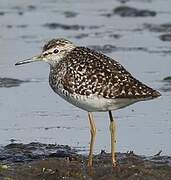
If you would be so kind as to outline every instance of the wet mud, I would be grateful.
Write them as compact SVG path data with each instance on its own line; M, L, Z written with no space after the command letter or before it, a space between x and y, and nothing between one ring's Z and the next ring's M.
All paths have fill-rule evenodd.
M66 11L63 13L66 18L75 18L78 14L78 13L71 11Z
M76 39L81 39L86 38L90 35L87 33L82 33L75 36Z
M0 78L0 88L8 88L20 86L22 83L26 83L31 81L28 80L24 80L26 81L18 79L9 78L3 77L5 78Z
M53 22L55 23L47 23L42 26L45 27L46 27L53 30L53 29L57 29L70 30L83 30L87 28L88 29L97 29L100 27L98 26L87 26L86 28L86 26L74 24L74 25L63 24L57 23Z
M150 24L146 23L145 25L144 23L144 28L145 28L152 32L171 32L171 24L170 23L158 24Z
M102 16L111 17L117 15L121 17L153 17L157 15L157 12L151 10L143 9L139 9L132 7L131 7L124 5L120 5L122 6L117 6L117 7L113 9L113 11L107 13L103 13Z
M158 37L163 41L171 41L171 34L163 34Z
M122 17L145 17L152 16L156 16L157 13L154 11L142 9L139 9L127 6L118 6L120 7L116 7L114 10L114 14L118 15Z
M165 77L162 81L162 84L161 91L166 92L171 92L171 76L169 76Z
M171 76L168 76L164 78L163 81L166 81L171 82Z
M1 16L5 15L5 12L2 12L1 10L0 15Z
M137 51L135 52L140 51L146 51L147 53L148 49L147 48L141 47L118 47L113 45L107 44L103 45L92 45L88 46L89 48L103 53L109 53L117 51Z
M122 153L116 153L117 167L113 168L111 166L111 159L110 154L102 150L100 154L93 156L93 166L91 169L87 167L87 156L79 155L76 150L68 146L52 144L31 143L29 144L19 144L13 143L0 148L0 178L5 179L16 180L45 179L49 180L54 179L71 179L75 180L79 179L94 180L101 179L105 180L116 179L128 180L141 179L145 180L150 179L160 180L163 179L167 180L171 179L171 157L165 156L160 155L161 152L153 156L146 157L137 155L132 152Z

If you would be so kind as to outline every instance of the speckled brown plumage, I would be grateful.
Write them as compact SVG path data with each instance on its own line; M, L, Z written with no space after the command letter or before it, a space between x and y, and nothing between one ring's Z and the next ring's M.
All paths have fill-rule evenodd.
M88 162L87 166L91 169L92 165L93 149L94 143L95 141L96 129L92 114L94 112L108 111L110 119L111 145L111 158L112 166L116 168L115 149L115 144L116 140L115 136L116 126L111 111L119 109L140 101L151 99L160 96L160 93L145 85L139 81L134 78L123 66L116 61L98 52L89 49L84 47L77 47L71 42L65 39L53 39L44 45L42 53L26 60L17 62L16 65L20 65L37 61L42 61L47 62L50 66L49 83L52 88L57 94L70 103L88 112L88 118L90 125L91 139L90 144L90 148L88 158Z
M159 96L159 93L151 88L145 85L136 79L127 71L126 71L124 67L116 61L98 52L89 49L84 47L77 47L74 49L54 67L51 67L51 71L49 80L51 85L53 89L57 88L58 86L62 86L68 93L73 94L90 96L93 95L99 96L106 98L153 98Z
M53 39L46 43L43 47L43 52L48 50L57 45L58 46L63 46L67 43L71 41L66 40L61 38L60 41L55 39Z

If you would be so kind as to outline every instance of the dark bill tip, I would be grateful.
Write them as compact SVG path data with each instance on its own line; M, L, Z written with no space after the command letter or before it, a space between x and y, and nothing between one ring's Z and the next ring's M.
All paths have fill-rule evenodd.
M27 59L27 60L17 62L17 63L14 64L16 65L20 65L30 63L35 61L31 59Z
M40 56L34 56L34 57L21 61L20 61L14 64L16 65L16 66L24 64L27 64L32 62L39 61L41 60Z

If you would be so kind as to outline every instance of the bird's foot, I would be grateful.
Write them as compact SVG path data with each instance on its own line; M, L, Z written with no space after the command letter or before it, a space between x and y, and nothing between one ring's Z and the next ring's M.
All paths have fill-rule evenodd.
M117 167L116 161L112 161L112 167L115 168L116 168L116 165Z

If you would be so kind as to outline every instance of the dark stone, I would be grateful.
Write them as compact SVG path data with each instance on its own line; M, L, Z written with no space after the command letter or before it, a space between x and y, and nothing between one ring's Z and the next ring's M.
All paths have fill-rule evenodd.
M116 7L114 10L114 14L118 15L122 17L141 17L156 16L156 12L154 11L142 9L138 9L126 6L118 6L120 7Z

